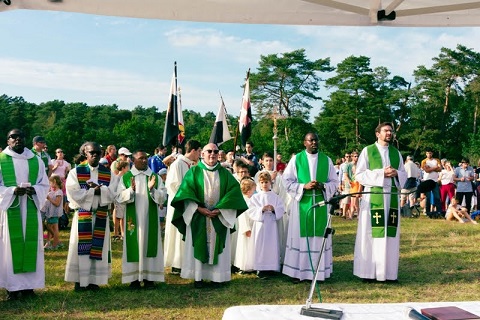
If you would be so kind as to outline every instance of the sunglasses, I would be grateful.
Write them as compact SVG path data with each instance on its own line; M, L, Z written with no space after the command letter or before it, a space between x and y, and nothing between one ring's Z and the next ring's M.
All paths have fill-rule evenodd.
M214 154L218 154L219 152L218 148L217 150L213 150L209 149L204 151L210 154L213 152Z
M12 134L8 136L9 139L13 139L22 138L22 140L25 136L21 134Z
M88 153L93 156L94 155L100 155L101 153L101 151L86 151L86 153Z

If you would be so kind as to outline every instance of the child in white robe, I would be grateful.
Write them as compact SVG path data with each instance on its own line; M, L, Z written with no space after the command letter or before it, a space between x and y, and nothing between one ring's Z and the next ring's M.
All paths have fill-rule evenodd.
M235 253L234 266L240 269L240 273L250 272L254 271L254 248L253 237L251 237L253 222L249 217L247 210L237 217L238 235ZM250 200L256 189L256 184L251 177L244 177L240 182L240 187L245 201L250 209Z
M249 216L253 221L252 234L254 241L254 249L255 253L254 268L257 272L257 276L262 279L266 279L272 271L276 272L280 271L280 242L277 221L281 219L285 211L283 200L271 190L272 180L269 172L262 172L258 178L261 191L253 195L250 201L250 208L247 212Z

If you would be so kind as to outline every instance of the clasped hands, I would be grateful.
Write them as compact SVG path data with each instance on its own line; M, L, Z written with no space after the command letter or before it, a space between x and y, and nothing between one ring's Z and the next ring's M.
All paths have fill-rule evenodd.
M398 175L397 170L390 166L388 166L384 168L384 177L389 178L394 177Z
M200 205L197 209L198 212L203 215L210 218L213 218L219 215L221 210L217 209L210 210L204 207L200 207Z
M14 194L18 196L22 196L26 194L30 196L34 194L36 194L34 187L30 186L28 187L16 187L14 190Z
M89 189L93 188L94 189L94 193L95 195L99 195L101 194L100 185L97 184L91 181L88 181L87 184L87 188Z
M316 179L305 184L304 187L305 190L312 190L312 189L316 190L325 191L325 187L324 183L320 182L317 182Z

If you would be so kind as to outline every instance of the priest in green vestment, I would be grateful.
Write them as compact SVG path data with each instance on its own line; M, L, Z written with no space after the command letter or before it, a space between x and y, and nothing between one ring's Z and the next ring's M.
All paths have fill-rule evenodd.
M394 135L392 123L380 123L376 129L377 142L362 149L356 168L356 180L363 186L366 193L362 197L360 208L354 255L354 275L367 282L374 281L397 281L399 260L400 236L400 212L399 193L407 178L407 174L404 168L403 160L398 150L391 145Z
M175 210L172 222L183 235L185 243L184 254L180 277L188 279L194 279L196 289L205 286L203 280L210 280L213 284L231 281L231 264L230 235L238 215L248 208L244 200L238 183L231 173L218 162L218 148L214 143L209 143L202 149L202 161L196 166L191 167L185 176L180 187L171 203Z
M7 301L34 295L33 289L45 288L44 256L43 243L43 228L40 210L45 200L50 185L45 170L44 163L27 148L25 148L25 135L20 129L12 129L7 136L7 146L0 155L0 288L7 289Z

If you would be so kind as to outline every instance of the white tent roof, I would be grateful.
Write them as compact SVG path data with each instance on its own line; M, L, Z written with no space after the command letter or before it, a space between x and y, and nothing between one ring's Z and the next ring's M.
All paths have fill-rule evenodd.
M480 1L468 0L327 0L0 0L0 12L15 9L45 10L75 12L99 15L118 16L170 20L231 23L272 24L368 26L374 25L385 26L480 26ZM378 19L383 16L381 10L385 10L384 15L390 16L390 20Z

